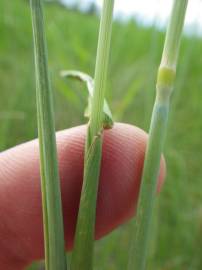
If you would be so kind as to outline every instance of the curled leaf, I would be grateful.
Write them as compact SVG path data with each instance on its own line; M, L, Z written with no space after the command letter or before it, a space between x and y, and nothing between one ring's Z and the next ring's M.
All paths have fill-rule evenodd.
M59 74L63 77L76 79L82 82L85 82L86 84L89 96L88 101L88 105L85 111L84 115L90 119L91 105L93 95L94 87L94 81L92 77L87 74L80 71L70 70L64 70ZM111 111L106 100L104 100L103 111L103 127L104 129L108 129L112 128L113 124L113 120Z

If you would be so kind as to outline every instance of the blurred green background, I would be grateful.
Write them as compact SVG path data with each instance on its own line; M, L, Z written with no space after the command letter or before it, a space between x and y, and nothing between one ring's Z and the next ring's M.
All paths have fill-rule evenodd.
M167 164L167 177L162 193L158 196L153 228L150 257L147 270L197 270L202 269L202 190L201 186L202 166L202 142L201 138L202 122L202 76L201 38L191 34L183 39L175 90L173 95L166 146L164 151ZM37 137L34 71L32 36L30 13L28 1L22 0L14 1L0 0L0 7L1 12L0 21L0 119L1 123L0 134L0 151ZM153 27L144 27L131 19L125 22L115 21L113 30L112 45L107 91L107 97L115 119L136 125L148 131L150 119L155 93L155 84L156 74L162 51L164 33ZM83 116L87 95L80 83L74 82L68 83L59 76L60 69L79 69L93 75L95 60L99 21L98 16L91 12L83 14L73 9L66 9L58 4L49 4L45 5L47 39L49 52L49 64L55 99L56 130L63 129L81 124L86 121ZM119 270L126 269L131 228L130 222L96 243L95 270Z

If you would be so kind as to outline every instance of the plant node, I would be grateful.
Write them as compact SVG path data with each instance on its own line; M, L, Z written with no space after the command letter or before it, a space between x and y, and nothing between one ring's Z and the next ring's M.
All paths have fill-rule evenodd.
M169 99L172 92L176 73L175 69L168 67L164 66L160 66L157 77L157 97L159 101L164 102L168 102Z

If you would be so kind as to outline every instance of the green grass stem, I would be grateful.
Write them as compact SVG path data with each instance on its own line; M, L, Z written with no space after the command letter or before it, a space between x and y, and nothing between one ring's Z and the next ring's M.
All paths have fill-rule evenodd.
M160 67L158 72L157 83L157 89L156 98L153 111L152 116L149 134L149 140L146 152L142 179L137 209L137 213L134 222L134 232L128 266L128 270L144 270L146 266L146 262L148 251L152 213L157 185L157 180L159 172L161 154L163 149L166 132L168 116L170 96L172 92L174 82L176 66L177 62L180 43L184 22L188 0L175 0L173 6L170 20L168 28Z
M38 128L40 151L41 188L42 190L43 217L45 245L45 255L46 269L49 270L67 270L65 252L64 235L62 211L60 188L57 158L54 117L52 92L49 79L47 59L47 51L44 26L43 10L41 0L30 0L32 19L34 45L35 59L36 81L36 92L37 110Z
M74 246L71 264L71 270L89 270L93 269L93 256L94 240L95 226L96 208L97 194L100 172L100 167L102 151L103 111L103 110L108 64L109 59L113 14L114 0L104 0L101 19L98 45L95 72L95 80L90 117L87 134L85 149L84 174L84 181L81 194L80 205L78 216Z

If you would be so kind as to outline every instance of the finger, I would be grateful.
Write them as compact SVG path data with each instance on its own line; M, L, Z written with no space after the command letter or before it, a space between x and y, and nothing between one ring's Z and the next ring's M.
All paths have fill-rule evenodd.
M5 260L10 256L15 263L22 264L28 263L33 260L43 257L43 232L41 203L38 141L36 140L16 147L0 154L0 217L5 225L0 228L0 240ZM97 239L108 233L116 227L130 218L135 212L144 158L147 136L145 132L135 127L125 124L115 124L114 128L104 132L103 154L101 168L100 182L98 196L96 222L96 230L95 237ZM74 128L57 133L57 144L60 176L61 182L64 221L66 245L68 249L72 248L82 183L83 169L83 153L86 130L86 125ZM161 164L159 188L161 184L165 173L165 165L162 160Z

